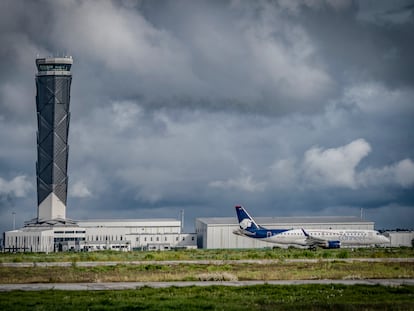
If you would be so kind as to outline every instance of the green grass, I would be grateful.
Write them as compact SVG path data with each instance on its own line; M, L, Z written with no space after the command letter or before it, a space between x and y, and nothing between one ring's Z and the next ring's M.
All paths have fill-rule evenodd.
M30 253L10 254L4 253L0 255L0 261L5 262L66 262L73 263L68 267L41 267L37 264L32 267L5 267L0 265L0 283L16 283L85 282L180 281L186 281L216 279L231 280L272 280L321 279L353 279L376 278L414 278L414 265L410 262L369 262L344 262L339 260L345 258L367 258L414 257L414 252L412 248L404 248L382 249L373 248L371 249L356 249L322 250L312 251L308 250L288 249L214 250L199 250L152 252L125 252L63 253L42 254ZM201 260L275 259L277 260L263 264L255 263L244 264L230 261L223 264L200 264L196 263L182 264L161 264L167 260ZM118 261L122 263L114 266L81 267L79 263L83 261ZM292 262L288 259L316 259L316 262ZM128 264L132 261L142 261L142 264ZM334 259L331 261L322 261L325 259Z
M170 281L190 281L214 279L233 280L287 280L310 279L355 279L378 278L414 278L414 265L410 262L352 262L334 261L326 262L322 261L312 262L285 262L281 261L264 264L249 263L213 264L199 264L195 263L183 264L170 264L166 265L150 263L137 265L121 264L109 266L81 267L74 264L67 267L0 267L0 283L6 284L23 283L106 282L147 282Z
M164 252L129 252L125 253L113 252L36 254L32 253L14 254L0 253L0 262L73 262L69 267L42 267L18 268L0 267L0 283L69 282L161 281L184 281L234 278L239 280L324 279L403 278L414 278L414 265L410 263L343 262L338 259L347 258L403 258L414 257L414 250L411 248L375 249L303 250L293 249L207 250L170 251ZM227 310L414 310L414 286L395 287L373 286L310 285L290 286L260 285L245 287L230 287L220 286L153 289L146 287L135 290L111 291L22 291L0 292L0 310ZM220 265L209 264L205 265L194 263L190 264L164 265L152 262L136 265L127 264L131 261L200 260L242 260L244 259L277 259L278 261L266 264L248 264L228 262ZM79 267L78 263L83 261L121 261L126 263L113 266ZM303 259L334 259L333 261L299 262L289 262L288 259Z
M299 285L291 286L269 285L257 285L259 286L237 287L214 286L206 287L187 287L181 288L175 287L156 289L145 287L134 290L110 291L36 291L26 292L22 291L0 292L0 310L6 310L130 310L224 310L228 311L237 310L356 310L414 310L414 287L410 286L394 287L359 285L352 286L334 285Z
M414 248L362 248L356 249L320 250L313 251L290 248L292 249L251 249L209 250L202 249L194 250L183 250L159 252L144 252L140 251L124 252L107 251L97 252L79 252L51 253L47 254L41 253L0 253L0 263L5 262L69 262L92 261L133 261L156 260L162 261L169 260L231 260L254 259L279 259L277 260L308 258L312 259L329 258L333 259L352 258L384 258L397 257L401 258L414 257Z

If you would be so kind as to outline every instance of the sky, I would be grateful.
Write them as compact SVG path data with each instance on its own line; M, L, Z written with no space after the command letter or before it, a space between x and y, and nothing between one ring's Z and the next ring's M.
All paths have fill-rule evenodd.
M36 216L36 155L35 59L39 56L73 56L69 139L69 181L67 217L76 220L103 218L178 218L181 209L185 211L185 230L193 231L196 217L235 217L234 205L242 204L254 216L360 216L362 208L364 219L374 221L377 229L414 228L414 1L283 0L277 1L187 1L2 0L0 4L0 231L12 230L14 214L17 228Z

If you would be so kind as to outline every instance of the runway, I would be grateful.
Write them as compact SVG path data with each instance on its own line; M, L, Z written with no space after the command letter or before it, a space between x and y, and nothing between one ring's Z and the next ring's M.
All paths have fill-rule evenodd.
M73 291L77 290L88 291L111 290L125 290L138 289L144 287L159 288L176 287L199 286L235 286L233 287L260 285L293 285L316 284L366 285L400 286L405 285L414 286L414 279L367 279L363 280L290 280L268 281L210 281L166 282L125 282L103 283L45 283L23 284L0 284L0 292L19 290L26 291L55 290L60 290Z

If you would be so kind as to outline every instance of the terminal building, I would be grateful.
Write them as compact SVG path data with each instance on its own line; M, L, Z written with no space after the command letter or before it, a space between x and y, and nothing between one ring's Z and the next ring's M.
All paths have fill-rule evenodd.
M16 230L5 232L4 237L4 250L10 252L45 252L70 251L88 251L111 250L121 251L140 250L157 250L184 249L196 248L196 233L183 233L181 229L181 220L169 219L113 219L107 220L91 220L79 221L76 225L50 221L41 225L26 224L23 228Z
M163 218L161 219L134 219L117 220L113 219L109 220L91 220L79 221L78 224L85 229L85 239L80 248L86 250L104 250L108 249L113 250L163 250L196 248L196 233L183 233L181 220Z

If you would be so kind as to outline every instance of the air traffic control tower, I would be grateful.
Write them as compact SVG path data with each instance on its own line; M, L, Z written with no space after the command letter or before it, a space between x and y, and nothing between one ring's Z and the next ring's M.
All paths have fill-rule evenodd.
M66 210L68 179L67 173L68 161L68 135L70 116L69 108L70 106L70 91L72 78L71 69L73 62L72 57L68 57L54 58L36 58L37 71L36 78L36 101L38 128L37 137L37 161L36 166L38 207L37 216L37 223L41 223L49 220L66 220Z

